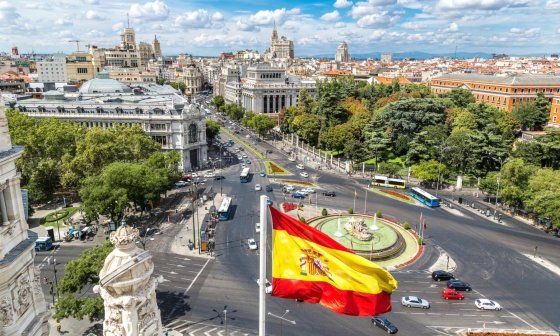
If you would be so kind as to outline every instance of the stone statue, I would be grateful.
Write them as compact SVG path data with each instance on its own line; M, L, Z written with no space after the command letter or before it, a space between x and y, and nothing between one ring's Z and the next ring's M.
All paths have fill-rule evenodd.
M364 220L363 219L358 222L354 217L351 217L349 221L344 225L345 230L346 230L354 237L362 241L368 241L372 239L374 235L370 232L369 232Z
M164 279L152 277L154 267L151 254L139 248L135 244L139 234L138 229L122 226L110 235L110 240L116 248L107 257L100 273L100 284L94 287L94 292L100 294L104 301L105 313L105 319L103 325L103 336L143 336L162 335L162 327L160 311L157 305L155 290L159 282Z

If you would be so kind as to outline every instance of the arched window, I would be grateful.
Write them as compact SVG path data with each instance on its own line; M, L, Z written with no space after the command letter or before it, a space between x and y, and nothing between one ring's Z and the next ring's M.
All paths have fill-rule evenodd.
M194 124L190 124L188 128L188 135L189 143L196 143L198 140L198 130L197 125L193 123Z

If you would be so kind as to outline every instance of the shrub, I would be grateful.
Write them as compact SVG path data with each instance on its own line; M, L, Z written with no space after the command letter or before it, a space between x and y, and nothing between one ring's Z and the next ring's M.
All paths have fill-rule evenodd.
M322 211L321 215L323 216L327 216L328 214L328 213L327 209L323 208Z
M406 230L409 230L410 228L410 226L408 222L404 222L403 224L403 228Z
M349 208L348 211L349 214L353 214L354 212L353 208Z
M377 218L382 218L382 213L379 209L376 213Z
M300 221L300 222L305 223L306 223L306 219L303 217L298 216Z
M423 238L422 237L418 237L418 244L420 245L424 245Z

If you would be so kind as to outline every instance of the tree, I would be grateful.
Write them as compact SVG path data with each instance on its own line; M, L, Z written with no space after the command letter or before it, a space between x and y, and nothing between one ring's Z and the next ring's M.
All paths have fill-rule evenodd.
M209 104L215 106L217 110L220 110L223 105L225 105L225 101L223 97L220 95L215 95Z
M166 83L166 79L164 78L157 78L156 80L156 84L160 85L164 85Z
M450 98L454 105L454 106L462 108L466 107L470 104L475 102L475 98L472 94L470 90L461 88L454 88L450 92L440 95L444 98Z
M321 147L328 150L341 151L344 149L345 145L349 138L354 137L353 132L353 128L351 124L345 123L337 126L328 128L319 134L319 143Z
M517 120L522 130L542 130L544 125L548 122L549 112L546 108L542 106L542 102L539 101L539 106L536 105L538 101L532 101L528 102L517 103L513 109L511 113L513 117Z
M406 156L407 160L406 164L410 165L410 164L433 159L438 160L442 160L442 154L441 149L449 134L448 128L444 125L440 124L438 125L430 125L425 127L419 132L415 136L412 141L408 144L409 148Z
M215 121L211 119L207 119L206 122L206 138L210 140L214 139L217 135L219 132L220 128L220 124L219 124Z
M493 171L495 172L489 172L485 177L480 180L479 189L484 192L495 195L497 193L499 172Z
M292 126L294 130L300 138L309 144L314 146L318 144L318 139L321 128L321 119L319 116L312 114L303 114L295 117L293 121Z
M268 116L263 114L259 114L252 117L252 127L260 136L264 136L265 135L271 130L274 128L275 124L274 120Z
M477 124L476 117L473 113L466 109L457 109L454 116L453 125L452 123L453 128L462 128L470 130L476 130L477 128Z
M378 127L373 126L368 129L364 132L365 144L368 154L375 159L376 164L380 162L380 160L386 158L389 152L390 145L390 141L389 137L388 132L383 130Z
M186 88L186 84L183 82L171 82L170 85L171 86L175 89L181 91L183 93L184 93Z
M500 178L500 197L503 199L504 203L518 207L522 206L524 201L528 198L529 192L528 186L530 177L537 171L537 167L526 164L523 160L515 158L517 159L512 159L503 165Z
M48 157L47 159L40 160L27 185L29 192L30 199L34 200L34 202L45 202L49 200L57 189L59 182L58 163Z
M530 177L528 185L529 190L527 199L525 203L529 209L535 211L539 217L543 218L545 217L550 219L553 225L560 227L560 205L560 171L547 168L548 169L539 169Z
M392 162L381 162L379 165L379 173L388 175L389 176L396 176L400 171L403 167L399 164Z
M447 167L443 164L435 160L430 160L428 161L421 161L417 164L412 166L412 172L413 176L419 179L428 181L429 182L436 182L445 171L446 171Z
M445 143L445 149L442 153L444 158L443 162L445 162L460 176L473 170L476 164L478 158L476 155L476 143L473 139L475 131L464 129L457 129L452 131Z
M105 259L114 248L108 241L103 244L84 250L77 259L72 260L65 265L64 275L58 284L58 292L63 295L55 304L55 311L53 318L58 321L64 318L73 317L81 320L87 315L91 321L102 318L104 311L103 300L99 296L93 297L86 297L79 294L86 286L97 284L99 280L98 276L103 266Z

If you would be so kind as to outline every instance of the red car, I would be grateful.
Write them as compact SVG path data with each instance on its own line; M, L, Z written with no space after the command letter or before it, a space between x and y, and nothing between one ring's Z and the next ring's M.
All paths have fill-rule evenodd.
M442 293L442 298L446 299L447 300L462 300L464 299L464 295L460 293L456 290L451 288L445 288Z

